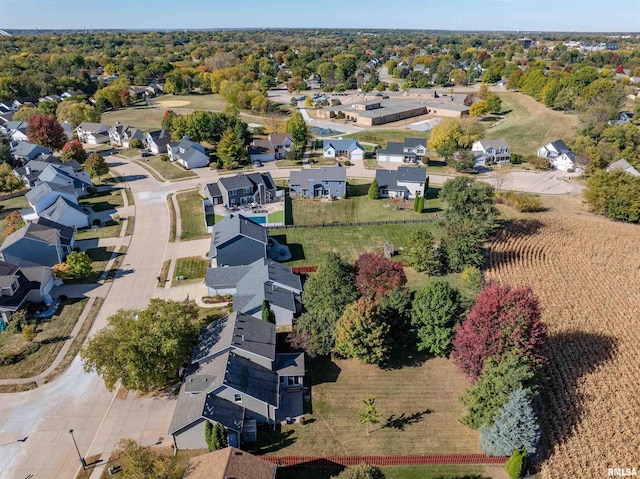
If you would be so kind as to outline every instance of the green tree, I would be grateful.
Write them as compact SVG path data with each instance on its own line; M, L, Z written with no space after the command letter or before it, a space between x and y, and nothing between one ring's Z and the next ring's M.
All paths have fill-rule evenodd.
M424 210L424 202L425 200L423 195L418 195L418 204L417 211L418 213L422 213Z
M610 172L599 170L590 176L587 182L587 188L584 192L584 197L592 211L612 219L634 223L640 223L640 177L633 176L621 170Z
M448 268L451 271L458 272L469 266L474 267L478 267L482 264L484 256L484 244L487 239L487 230L483 225L479 225L470 220L460 219L455 219L447 222L445 226L445 233L442 238L440 246Z
M133 138L129 143L129 148L136 148L140 149L144 146L143 145L142 141L138 138Z
M489 96L491 93L489 88L487 84L486 83L482 83L477 93L477 97L482 100L486 100Z
M156 451L149 447L142 446L132 439L122 439L117 445L115 453L122 468L123 475L129 479L147 479L152 477L158 479L169 479L174 472L171 466L171 461L169 456Z
M207 445L209 453L215 450L214 444L213 429L213 424L211 421L207 420L205 423L205 441Z
M50 100L43 100L38 102L38 104L37 109L42 113L48 115L55 115L56 113L57 108L58 104L56 101Z
M245 162L246 154L242 139L238 137L235 131L228 127L227 129L223 134L217 146L217 154L224 168L229 169L237 167Z
M59 122L68 122L75 128L82 122L90 122L99 123L101 117L100 112L92 106L82 102L66 100L59 103L55 113Z
M370 299L361 298L356 302L349 304L335 326L335 349L337 353L347 358L355 358L366 364L381 364L387 359L389 350L387 339L390 327L380 315L377 307Z
M357 299L357 295L352 268L338 254L331 252L326 254L320 262L317 271L311 275L305 284L305 288L303 292L303 303L307 311L318 310L333 311L337 317L341 316L346 306Z
M488 112L495 113L500 113L502 108L502 102L501 98L497 95L492 93L485 100Z
M478 267L472 266L466 266L461 273L459 283L460 291L465 309L468 309L474 302L478 294L482 290L483 280L482 273Z
M12 118L13 121L28 122L34 114L43 114L38 108L32 106L24 105L17 110L14 114Z
M22 180L13 174L11 166L7 163L0 163L0 191L8 192L24 188L24 184Z
M112 390L118 381L129 390L147 391L163 386L177 378L178 371L190 356L193 345L197 337L199 325L196 312L183 303L153 298L145 310L121 310L108 318L107 326L101 330L88 341L81 351L85 372L96 371L103 379L108 389Z
M488 105L486 101L480 101L475 103L474 103L470 106L469 111L469 115L473 117L476 117L485 115L489 110Z
M11 150L10 146L3 143L0 143L0 164L5 163L11 163L12 159Z
M271 309L269 301L265 298L262 303L262 311L261 309L262 320L268 322L272 324L276 324L276 319L274 311Z
M466 390L461 399L467 410L466 414L461 418L461 422L471 428L476 430L484 425L491 426L501 407L506 404L513 392L522 387L525 391L530 392L534 375L531 367L526 360L515 353L508 352L499 363L493 357L487 361L480 376L473 386Z
M446 357L451 349L451 344L455 335L455 329L463 312L460 295L458 291L450 286L447 281L437 281L429 284L417 292L413 301L411 314L412 322L419 340L418 345L418 350L426 350L436 356Z
M98 176L99 178L103 175L107 174L109 171L109 167L105 160L103 156L96 152L94 152L87 158L84 164L84 168L91 178Z
M531 455L536 454L540 436L540 427L532 403L531 395L520 387L513 392L506 403L501 407L494 419L493 425L480 427L480 447L488 456L509 456L516 450L522 447Z
M93 264L91 258L84 252L78 252L74 251L68 254L62 268L64 272L62 275L63 279L72 279L85 278L91 275L93 271Z
M418 194L414 197L414 201L413 208L415 212L418 212L419 200L420 195Z
M311 136L309 129L301 113L297 110L286 123L285 129L287 133L291 135L292 140L296 145L301 147L305 145Z
M363 406L358 412L358 415L360 423L366 425L367 429L366 430L368 436L370 427L379 423L382 415L378 413L375 404L376 399L372 396L369 396L362 400Z
M375 199L379 199L380 195L379 192L379 188L377 179L374 179L368 191L368 194L369 198L375 200Z
M361 464L351 467L349 467L336 476L334 476L330 479L384 479L385 477L384 473L378 467L365 464Z
M491 226L498 214L495 204L494 189L489 184L477 181L474 179L462 176L458 176L447 180L440 191L440 197L446 204L445 215L447 219L451 221L458 220L469 220L479 225L487 227Z
M421 272L425 271L429 274L438 274L441 269L441 264L432 234L427 227L422 227L414 230L409 233L403 253L408 264L417 271Z
M22 327L21 333L24 339L29 342L32 342L35 338L37 334L36 330L36 326L33 324L27 324Z
M205 424L205 440L207 444L209 452L221 449L227 447L227 434L225 428L221 424L217 422L213 423L207 420Z
M526 449L522 448L513 452L513 453L507 461L505 465L505 468L510 479L520 479L524 477L526 469L527 463L527 454Z

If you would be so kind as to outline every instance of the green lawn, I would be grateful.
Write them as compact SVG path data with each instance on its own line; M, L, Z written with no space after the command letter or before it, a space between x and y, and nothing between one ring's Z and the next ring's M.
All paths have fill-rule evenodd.
M158 108L165 109L179 110L183 109L196 110L208 110L221 111L225 109L226 103L224 99L218 94L204 94L200 95L196 94L192 95L178 95L169 94L156 97L152 101L153 105L157 105ZM163 105L163 102L190 102L186 105L180 106Z
M39 374L49 366L55 358L73 329L88 300L68 299L63 302L61 307L55 315L49 320L41 320L37 326L37 335L33 342L40 343L40 347L32 354L28 355L22 360L10 365L0 366L0 379L29 377ZM21 334L13 334L3 330L0 334L0 350L3 355L15 354L24 349L28 344Z
M75 234L75 240L83 240L101 238L119 237L121 232L122 227L121 223L114 220L112 220L112 224L95 229L89 229L81 231L77 231Z
M126 125L130 125L142 130L147 131L161 128L161 124L166 108L143 107L134 107L115 110L102 113L101 121L106 124L113 124L117 121Z
M129 158L131 158L140 155L141 150L138 148L126 148L128 149L118 150L117 155L122 156Z
M204 219L204 211L201 197L197 191L193 190L176 194L178 204L182 230L180 236L181 241L195 240L205 238L209 236L206 230Z
M204 280L207 268L209 265L209 261L200 257L188 257L184 258L180 258L176 259L176 264L174 272L174 278L172 278L172 286L174 286L189 282L200 282ZM176 278L181 276L185 279L177 280Z
M25 195L1 201L0 204L0 245L4 241L6 237L5 233L6 225L6 217L13 212L18 211L21 209L30 207Z
M384 369L371 365L362 365L359 361L321 358L307 361L311 379L311 403L305 411L305 426L293 425L278 426L275 432L268 428L260 429L255 452L282 455L358 455L479 453L477 432L463 426L458 420L465 410L458 398L470 383L451 361L443 358L428 359L420 353L402 352L403 367ZM359 423L357 411L363 406L361 400L369 395L376 397L376 408L381 417L381 423L371 428L368 435L365 426Z
M427 194L427 200L425 204L425 213L419 214L410 209L400 209L389 199L371 200L367 194L370 184L367 180L349 180L349 198L328 202L323 202L318 199L292 199L293 224L301 225L340 222L353 222L422 219L428 219L427 213L439 213L442 209L442 203L438 196L439 192L438 188L430 188ZM407 200L406 204L412 209L413 200Z
M428 138L429 134L424 132L409 130L394 130L372 129L346 135L343 135L343 138L353 138L365 142L372 143L384 146L390 141L395 142L401 142L406 138Z
M284 212L285 211L282 210L271 213L269 213L267 217L267 222L270 223L280 223L284 222Z
M282 244L288 244L292 254L292 260L288 262L289 266L300 266L317 265L324 254L330 251L338 253L345 259L349 261L355 261L360 254L367 251L376 252L382 252L384 243L389 240L394 246L397 252L403 245L409 233L415 229L423 227L429 228L433 233L435 238L439 238L442 234L440 222L422 224L378 225L355 227L300 228L284 230L272 230L269 235ZM402 255L397 253L393 260L402 261Z
M87 283L92 283L97 282L102 274L105 270L114 250L114 247L101 247L91 248L86 251L87 255L93 260L93 274L88 278L83 279L82 282Z
M197 175L191 171L176 165L172 162L168 160L162 160L160 155L149 157L139 160L133 160L138 164L152 168L162 179L169 181L197 177Z
M482 479L492 477L486 466L472 465L467 466L449 465L433 465L429 466L410 466L384 467L380 468L385 475L385 479L458 479L467 478ZM328 468L283 467L278 469L277 479L328 479L339 474L343 469L342 467Z
M108 190L99 192L87 198L87 196L80 198L80 205L90 205L94 211L98 212L101 211L107 211L118 207L122 207L124 204L121 188L113 188Z
M505 139L509 145L512 153L523 155L535 155L537 148L551 141L558 139L565 139L575 134L577 130L578 119L576 115L552 110L524 94L516 92L500 93L499 95L502 100L502 111L509 111L502 122L498 125L487 129L486 135L487 139Z

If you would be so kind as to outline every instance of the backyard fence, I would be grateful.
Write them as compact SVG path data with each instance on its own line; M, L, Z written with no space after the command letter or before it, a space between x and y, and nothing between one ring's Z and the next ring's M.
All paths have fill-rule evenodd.
M396 466L427 465L499 465L504 464L508 458L504 457L487 456L483 454L449 454L445 455L398 455L376 456L328 456L324 457L318 456L260 456L264 459L280 466L329 467L336 466L354 466L363 463L379 467Z
M0 194L0 201L2 201L24 195L30 190L28 189L21 189L19 190L7 193Z
M372 226L373 225L387 225L410 224L421 224L437 222L441 220L441 217L437 215L432 215L430 218L424 219L394 220L359 222L338 222L313 224L297 225L292 225L270 226L269 230L291 229L304 228L342 227Z
M296 267L292 267L292 272L296 274L307 274L316 272L318 268L318 266L300 266Z

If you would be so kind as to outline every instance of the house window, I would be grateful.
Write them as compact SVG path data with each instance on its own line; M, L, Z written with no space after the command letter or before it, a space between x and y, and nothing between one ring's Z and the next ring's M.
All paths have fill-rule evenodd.
M234 394L234 400L237 404L238 403L242 402L242 395L240 394Z
M288 376L287 379L288 386L292 386L300 384L300 378L296 376L292 377L293 376Z
M286 377L284 376L280 376L280 383L285 383Z
M252 191L252 188L250 187L246 188L244 188L243 191L243 193L249 193L249 195Z

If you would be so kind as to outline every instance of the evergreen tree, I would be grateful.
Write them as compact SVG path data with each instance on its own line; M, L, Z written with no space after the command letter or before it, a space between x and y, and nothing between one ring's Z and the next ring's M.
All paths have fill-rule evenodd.
M540 437L540 428L532 404L530 394L520 387L511 393L511 395L507 403L502 406L496 415L492 426L483 425L480 429L480 447L488 456L510 456L513 452L521 447L525 449L529 455L535 455Z
M368 195L370 199L379 199L380 195L379 194L379 188L378 184L377 179L374 179L368 191Z
M343 314L335 324L335 348L337 353L348 358L356 358L366 364L380 364L386 360L389 351L387 339L390 327L379 314L377 306L370 300L366 298L362 298L358 301L347 306Z
M418 201L417 213L422 213L424 210L424 196L420 195Z
M262 303L262 310L261 312L262 316L262 320L273 324L276 324L276 319L274 311L271 309L269 301L265 298Z
M358 412L358 416L361 424L365 424L367 427L367 436L369 433L369 427L372 425L378 424L381 416L377 411L375 404L375 397L369 396L362 400L363 406Z
M226 429L219 423L217 421L213 427L212 436L213 450L217 450L225 448L228 446L228 442Z
M510 458L506 461L505 467L510 479L520 479L524 476L526 468L527 462L527 454L525 449L521 448L513 452Z
M408 236L405 248L403 253L409 265L419 272L425 271L429 274L438 274L442 266L439 256L435 247L433 235L427 227L422 227L412 231Z
M205 424L205 440L207 444L209 452L211 452L215 450L214 444L213 433L213 425L210 420L209 422L208 419Z
M418 211L420 195L418 194L417 194L414 199L414 203L413 207L414 211Z
M217 154L224 168L229 169L237 167L245 162L245 148L241 138L238 137L235 131L231 128L227 128L223 134L217 146Z

